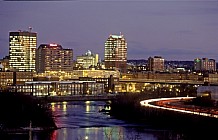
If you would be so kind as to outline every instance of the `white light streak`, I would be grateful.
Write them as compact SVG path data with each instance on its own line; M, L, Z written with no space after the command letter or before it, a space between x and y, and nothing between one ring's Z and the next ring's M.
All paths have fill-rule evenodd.
M180 112L186 113L199 115L204 116L213 117L218 118L218 115L206 113L204 112L191 111L189 110L178 109L166 107L155 105L150 104L150 103L159 101L174 100L190 99L194 98L196 97L176 97L172 98L164 98L152 99L144 100L139 103L143 106L145 106L155 108L168 110Z

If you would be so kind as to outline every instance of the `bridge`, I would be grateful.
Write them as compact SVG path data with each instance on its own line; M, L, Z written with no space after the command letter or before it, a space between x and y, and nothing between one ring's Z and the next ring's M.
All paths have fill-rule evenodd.
M186 84L199 85L203 85L204 83L204 81L200 81L188 80L170 80L154 79L144 79L146 78L140 79L136 78L134 79L120 79L119 82L126 83L131 83L129 82L138 83L155 83L170 84Z
M62 102L67 101L65 102L72 101L103 101L112 100L116 98L116 95L114 94L109 94L105 95L81 95L65 96L34 96L38 99L40 99L46 102Z
M120 91L119 89L119 92L123 92L123 91L128 92L139 92L146 88L148 86L152 87L150 88L163 87L168 87L170 85L174 86L181 85L187 85L198 86L206 84L204 82L204 81L186 80L171 80L153 79L140 78L142 79L135 78L133 79L129 79L125 78L127 79L120 79L119 82L121 88L122 86L122 91Z

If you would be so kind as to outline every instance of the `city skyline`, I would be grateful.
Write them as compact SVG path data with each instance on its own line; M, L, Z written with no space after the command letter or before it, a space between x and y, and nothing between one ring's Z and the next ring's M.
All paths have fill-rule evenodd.
M0 1L0 17L2 22L0 24L0 45L1 49L0 54L0 59L9 54L9 43L8 36L10 31L27 30L30 25L33 31L38 33L38 38L37 49L40 44L47 43L56 43L60 44L65 48L69 48L74 50L74 57L82 54L88 50L99 54L100 58L104 59L104 42L108 37L109 34L118 34L122 32L127 40L128 46L128 50L127 59L147 59L151 56L161 56L166 60L193 60L196 58L211 58L217 60L218 38L218 1L194 1L186 0L186 2L179 1L169 2L162 0L153 2L149 1L121 1L117 2L111 1L86 1L34 2L12 2Z

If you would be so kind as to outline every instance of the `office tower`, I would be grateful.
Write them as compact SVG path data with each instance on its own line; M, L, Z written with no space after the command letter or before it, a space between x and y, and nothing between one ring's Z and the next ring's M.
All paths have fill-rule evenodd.
M117 69L121 72L126 72L127 62L127 43L123 35L121 34L119 35L110 35L108 39L106 40L105 45L105 57L104 55L105 61L105 68L108 69Z
M200 58L196 58L195 60L194 58L194 70L199 71L201 70L201 59Z
M154 56L153 58L151 57L148 58L148 70L150 71L154 71L163 72L164 70L164 59L160 56Z
M215 71L216 71L216 63L214 59L202 58L202 70Z
M98 61L99 63L99 58L98 54L94 54L89 50L84 54L86 55L78 56L77 57L77 63L80 65L85 69L87 69L91 66L97 66Z
M37 44L37 33L33 32L31 32L31 28L30 27L30 31L26 31L10 32L9 35L9 66L12 71L35 71L35 52Z
M39 73L41 73L55 71L72 71L72 70L73 64L72 66L73 58L73 50L71 49L63 49L61 45L57 44L41 44L36 51L36 71Z
M199 71L216 71L216 61L213 59L204 58L200 59L201 58L198 58L194 59L194 70Z

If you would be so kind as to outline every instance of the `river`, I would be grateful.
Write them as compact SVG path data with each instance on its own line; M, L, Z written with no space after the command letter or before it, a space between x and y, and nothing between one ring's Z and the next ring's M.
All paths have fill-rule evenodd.
M143 124L143 125L131 123L126 122L122 120L119 120L107 114L98 111L104 108L105 102L101 101L77 101L75 102L69 102L51 103L51 108L57 125L59 129L51 132L32 132L28 134L11 134L7 136L7 139L16 140L181 140L187 138L187 134L180 132L172 131L174 130L156 128L152 126Z

